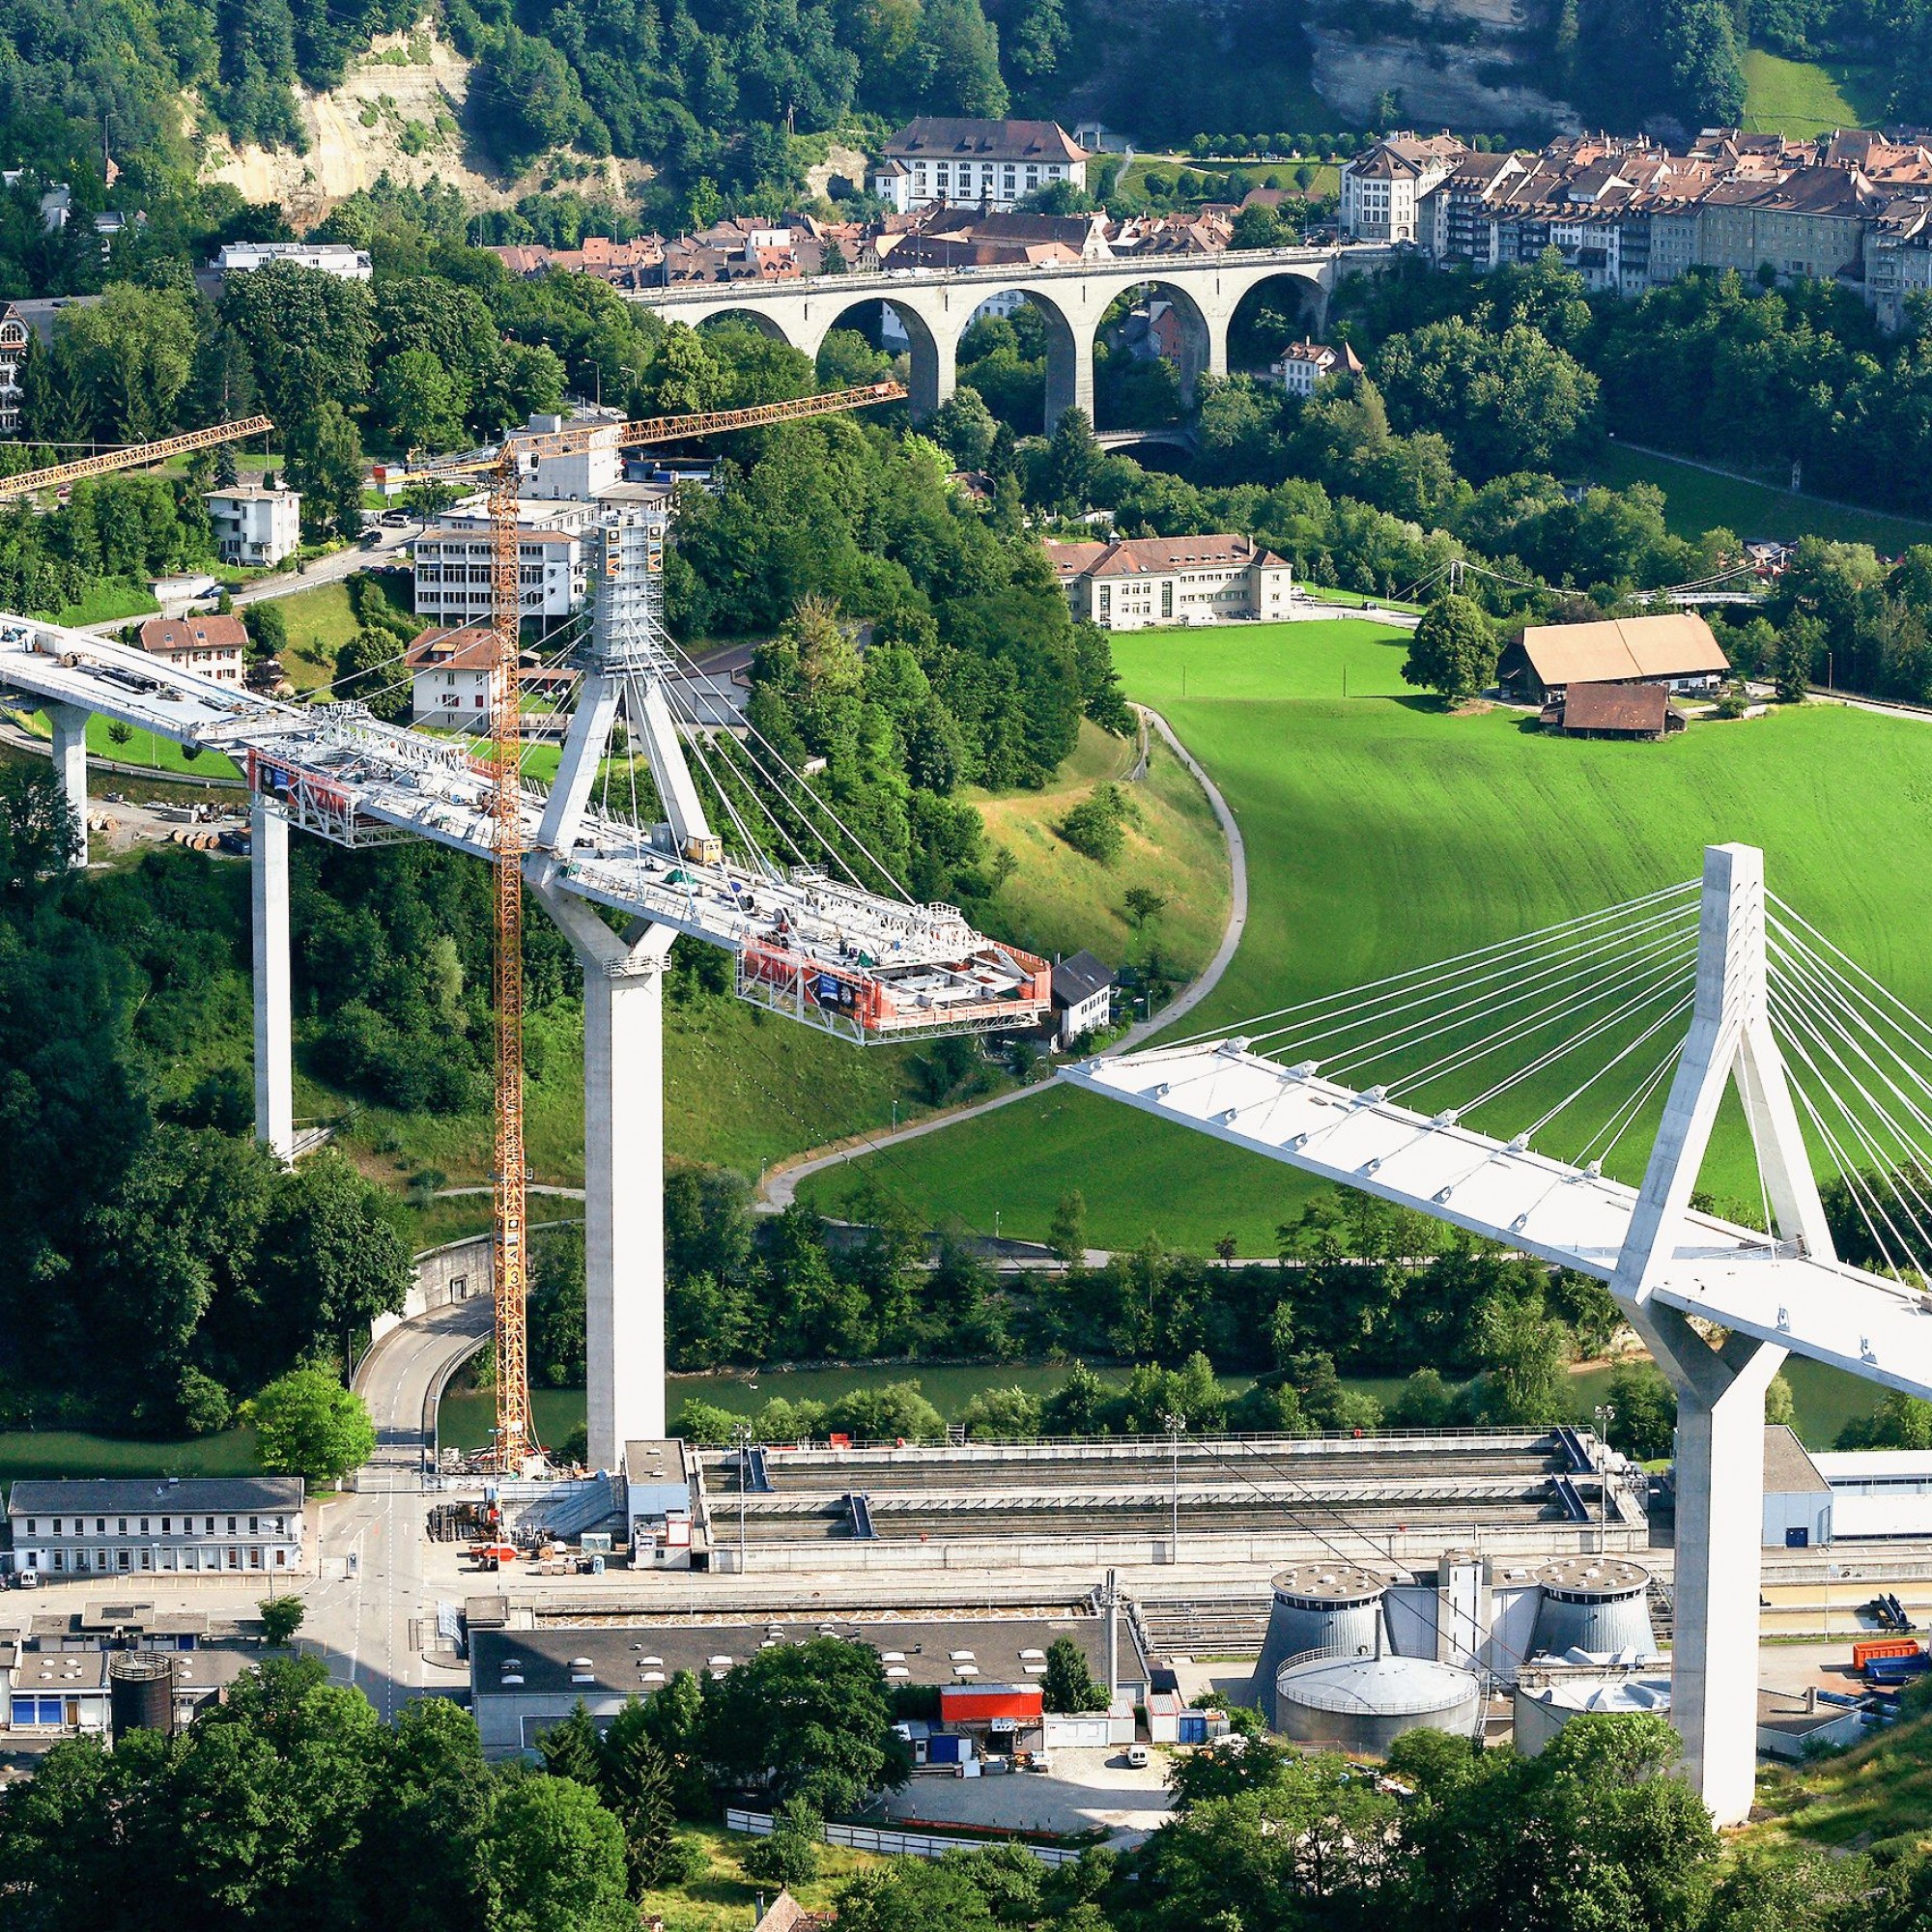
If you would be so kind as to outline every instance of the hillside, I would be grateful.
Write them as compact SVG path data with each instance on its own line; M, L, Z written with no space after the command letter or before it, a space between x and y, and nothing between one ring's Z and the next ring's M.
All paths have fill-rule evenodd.
M1097 117L1146 146L1225 131L1290 137L1416 124L1527 136L1580 125L1685 131L1746 114L1747 46L1724 0L1665 0L1647 10L1609 0L1317 0L1305 10L1274 0L1158 0L1123 14L1094 0L911 0L894 10L748 0L724 20L663 0L525 0L510 8L399 0L186 0L166 10L148 0L0 0L0 37L11 62L0 100L0 156L74 182L80 206L102 206L101 126L124 184L111 199L155 202L158 185L198 182L280 207L298 227L377 182L455 188L474 210L521 205L521 219L543 227L558 188L620 220L671 229L734 210L774 211L823 190L826 141L864 141L914 113ZM1763 24L1779 67L1751 66L1752 119L1776 126L1836 117L1833 86L1788 95L1808 61L1860 75L1852 103L1871 117L1932 119L1928 0L1883 0L1879 7L1794 6Z
M1200 638L1151 633L1116 641L1128 695L1158 706L1207 767L1243 823L1250 872L1250 922L1229 974L1187 1029L1220 1026L1691 877L1707 839L1744 839L1765 845L1776 890L1917 1009L1932 998L1925 936L1932 931L1932 843L1920 803L1932 790L1932 727L1818 705L1743 724L1699 725L1662 748L1574 742L1525 732L1516 713L1447 716L1401 684L1402 639L1366 622L1348 622ZM1199 1252L1232 1230L1247 1254L1271 1252L1275 1229L1314 1185L1290 1171L1085 1094L1057 1090L894 1151L892 1185L930 1216L1041 1239L1062 1192L1081 1189L1094 1244L1130 1248L1150 1233ZM1703 1183L1720 1197L1755 1195L1741 1140L1721 1131ZM830 1212L867 1177L865 1162L800 1188ZM1634 1135L1612 1164L1620 1173L1643 1152Z

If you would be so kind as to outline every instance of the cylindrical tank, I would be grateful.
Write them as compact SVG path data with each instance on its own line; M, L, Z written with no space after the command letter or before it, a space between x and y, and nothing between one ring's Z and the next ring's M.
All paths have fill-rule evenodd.
M1643 1566L1625 1557L1606 1555L1559 1557L1531 1573L1542 1593L1531 1648L1532 1656L1563 1657L1577 1651L1592 1657L1656 1654L1647 1600L1650 1574Z
M1302 1563L1274 1576L1269 1622L1250 1690L1249 1701L1265 1715L1273 1708L1276 1675L1283 1663L1312 1652L1343 1655L1373 1654L1378 1647L1381 1605L1387 1579L1366 1569L1330 1559Z
M1473 1673L1435 1661L1386 1654L1355 1657L1319 1656L1286 1663L1276 1675L1275 1728L1293 1740L1372 1755L1383 1754L1398 1736L1426 1727L1463 1736L1475 1736L1484 1705L1481 1682Z
M1588 1675L1541 1674L1533 1670L1516 1686L1513 1704L1515 1747L1531 1757L1544 1750L1570 1719L1583 1713L1649 1713L1667 1717L1671 1705L1668 1674L1609 1678Z
M131 1729L150 1729L171 1734L174 1726L174 1659L169 1655L152 1652L116 1653L109 1661L109 1708L111 1736L117 1742Z

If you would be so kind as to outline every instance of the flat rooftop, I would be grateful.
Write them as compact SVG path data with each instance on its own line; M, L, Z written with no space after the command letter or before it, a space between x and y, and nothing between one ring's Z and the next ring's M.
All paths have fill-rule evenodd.
M878 1651L892 1682L914 1685L1025 1684L1044 1675L1046 1649L1065 1635L1079 1643L1096 1679L1105 1677L1106 1623L1102 1616L1064 1608L1033 1615L972 1617L901 1616L888 1612L782 1619L735 1615L686 1619L658 1618L627 1624L573 1624L516 1631L470 1629L471 1681L474 1695L650 1694L681 1670L720 1675L767 1647L829 1636L869 1645ZM1146 1677L1125 1614L1120 1620L1122 1669L1128 1678Z

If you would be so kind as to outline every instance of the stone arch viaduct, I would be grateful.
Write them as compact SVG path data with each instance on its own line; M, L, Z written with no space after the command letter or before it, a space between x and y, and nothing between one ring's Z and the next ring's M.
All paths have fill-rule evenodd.
M911 405L916 417L927 415L954 392L957 343L980 303L992 296L1018 292L1039 307L1047 323L1046 427L1049 431L1069 407L1094 412L1094 345L1102 317L1121 294L1145 287L1171 299L1181 327L1179 372L1183 396L1190 405L1199 376L1227 374L1229 327L1243 298L1270 281L1297 285L1307 327L1318 334L1324 327L1329 298L1345 274L1380 271L1402 258L1402 248L1356 244L1091 261L1048 266L847 274L774 283L692 283L627 292L627 298L692 327L726 314L743 315L767 333L814 358L827 334L856 307L877 300L891 305L911 340Z

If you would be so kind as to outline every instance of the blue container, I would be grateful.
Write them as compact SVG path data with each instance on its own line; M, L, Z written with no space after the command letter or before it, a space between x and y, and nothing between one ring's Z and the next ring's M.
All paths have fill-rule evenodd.
M927 1740L927 1763L932 1764L956 1764L964 1761L966 1739L957 1735L932 1733Z
M1205 1713L1181 1713L1178 1721L1178 1742L1183 1745L1199 1745L1208 1742L1208 1719Z

